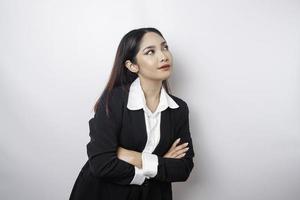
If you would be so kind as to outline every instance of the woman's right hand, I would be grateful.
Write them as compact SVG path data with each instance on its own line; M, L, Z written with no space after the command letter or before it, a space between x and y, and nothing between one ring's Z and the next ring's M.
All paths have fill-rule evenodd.
M172 145L168 152L162 157L171 158L176 158L178 159L184 157L186 153L184 152L188 151L189 147L187 147L188 143L184 143L178 146L175 146L179 143L180 139L179 137Z

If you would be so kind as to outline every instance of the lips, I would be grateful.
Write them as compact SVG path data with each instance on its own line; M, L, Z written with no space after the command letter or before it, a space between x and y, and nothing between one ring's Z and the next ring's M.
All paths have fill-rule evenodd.
M162 66L158 69L162 69L170 67L170 66L171 65L167 64Z

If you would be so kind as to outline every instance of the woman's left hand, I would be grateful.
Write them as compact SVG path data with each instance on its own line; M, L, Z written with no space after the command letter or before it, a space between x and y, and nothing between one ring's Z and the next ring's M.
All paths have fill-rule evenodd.
M142 168L142 157L140 152L135 151L126 149L122 147L118 147L117 152L117 157L122 160L136 166L136 167L141 168Z

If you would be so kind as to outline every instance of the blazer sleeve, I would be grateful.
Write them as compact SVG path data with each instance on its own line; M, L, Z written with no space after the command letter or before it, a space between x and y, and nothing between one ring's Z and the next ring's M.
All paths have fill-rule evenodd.
M188 146L189 148L185 156L179 159L173 158L167 158L160 156L158 156L158 168L157 175L153 178L160 181L171 182L183 182L187 180L194 166L193 159L194 155L194 151L189 126L189 109L186 103L184 101L183 109L181 115L179 119L178 125L176 129L176 135L181 138L180 143L181 144L187 142L188 142Z
M117 157L118 140L118 136L121 129L122 119L122 97L113 93L110 99L110 105L109 107L111 112L109 117L106 116L105 107L105 95L101 96L99 105L94 117L89 120L90 136L90 140L87 145L87 152L89 160L89 166L91 171L93 175L106 181L122 185L128 185L132 180L134 176L135 172L134 166L122 160Z

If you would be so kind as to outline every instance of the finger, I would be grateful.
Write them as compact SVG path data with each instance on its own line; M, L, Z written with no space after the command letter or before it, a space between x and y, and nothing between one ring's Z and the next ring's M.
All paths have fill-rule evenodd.
M177 151L186 147L187 147L188 143L184 143L180 145L175 148L174 150Z
M169 156L172 157L176 156L175 152L176 154L176 152L172 150L171 152L170 150Z
M177 138L179 139L176 139L174 143L172 145L170 149L174 149L180 141L181 138Z
M184 152L188 151L189 147L187 147L176 151L174 150L170 152L170 156L175 157L176 157L181 154L186 153Z
M179 143L180 139L179 137L176 141L175 139L175 142L174 142L169 150L170 151L176 148L176 145Z
M186 154L187 153L182 153L184 154L181 154L175 157L176 158L181 158L185 156Z
M184 144L178 146L173 149L171 149L168 151L172 154L176 153L178 151L183 149L187 147L188 143L184 143Z
M171 158L173 157L170 152L166 154L165 153L164 157Z
M189 147L186 147L186 148L179 150L173 153L173 154L175 157L183 153L186 153L188 151Z
M188 151L189 147L187 147L185 148L180 150L176 152L176 155L179 155Z
M166 157L170 158L174 158L178 155L173 153L174 154L169 153L171 154L166 155Z
M184 154L181 154L175 157L175 158L180 159L178 158L183 158L186 154L187 153L182 153Z

